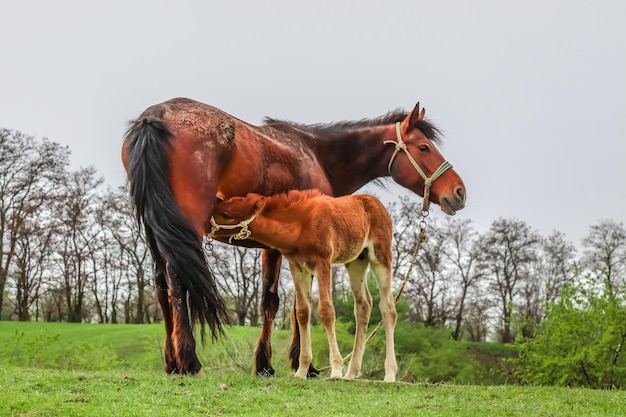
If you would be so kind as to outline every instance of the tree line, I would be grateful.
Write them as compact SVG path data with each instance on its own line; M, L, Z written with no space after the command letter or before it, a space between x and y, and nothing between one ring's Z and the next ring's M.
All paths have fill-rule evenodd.
M134 217L126 185L115 189L105 188L94 167L69 169L70 150L48 140L39 140L17 131L0 128L0 319L23 320L116 323L143 323L160 320L160 310L154 293L151 258ZM626 230L623 224L607 218L591 226L580 252L558 230L544 236L520 219L498 218L485 232L476 231L471 220L448 219L428 219L428 238L422 246L405 291L406 320L431 326L446 326L456 340L513 342L517 336L530 337L546 315L546 306L558 298L563 289L576 283L581 271L597 271L610 290L623 291L626 284ZM261 319L261 250L205 242L206 254L233 313L233 324L257 326ZM394 222L394 282L397 287L405 275L419 235L419 204L405 196L387 206ZM293 298L293 289L288 271L284 269L278 290L281 302L277 324L288 327ZM337 302L347 302L351 296L347 279L340 267L333 272L333 289Z

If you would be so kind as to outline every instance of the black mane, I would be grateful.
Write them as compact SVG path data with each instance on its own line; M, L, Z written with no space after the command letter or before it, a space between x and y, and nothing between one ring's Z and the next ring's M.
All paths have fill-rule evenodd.
M355 121L343 121L328 123L309 124L310 125L265 117L262 125L287 132L297 130L317 136L329 136L349 130L354 130L371 127L383 126L400 122L406 118L408 113L401 109L397 109L382 116L371 119L363 119ZM428 120L422 119L417 122L417 126L427 138L436 143L440 143L440 130Z

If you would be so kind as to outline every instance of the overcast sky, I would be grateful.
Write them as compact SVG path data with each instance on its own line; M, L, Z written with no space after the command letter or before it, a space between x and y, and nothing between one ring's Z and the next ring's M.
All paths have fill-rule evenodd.
M467 207L456 216L472 219L481 233L498 217L520 218L545 235L557 229L578 246L591 225L606 217L626 223L626 1L606 1L326 1L306 2L288 1L16 1L0 0L0 126L69 145L74 167L93 165L112 187L126 180L119 156L127 121L138 116L148 106L177 96L190 97L215 106L247 122L259 124L264 116L313 123L376 117L399 107L411 109L418 100L446 134L442 151L465 181L468 194ZM392 188L392 193L403 193L402 188Z

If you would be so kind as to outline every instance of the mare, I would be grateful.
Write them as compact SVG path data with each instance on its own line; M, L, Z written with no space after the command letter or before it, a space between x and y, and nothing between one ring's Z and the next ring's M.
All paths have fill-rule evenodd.
M411 112L393 111L377 118L317 125L305 125L267 118L262 126L251 125L209 105L185 98L177 98L149 107L130 125L122 146L122 159L130 184L130 194L135 206L137 219L143 226L155 267L155 285L165 324L165 371L169 373L201 373L201 366L195 351L194 324L200 324L202 339L208 324L213 339L218 339L229 319L228 309L218 290L202 248L202 236L210 230L210 218L216 201L253 192L263 195L271 195L295 189L317 189L326 195L339 196L351 194L370 181L383 177L391 177L395 182L437 204L450 216L464 207L466 194L462 179L449 165L435 146L438 129L424 117L424 110L417 105ZM271 363L271 333L278 306L277 283L281 258L280 251L265 249L262 258L262 307L263 327L255 351L255 372L259 375L274 375ZM299 328L295 324L290 354L293 368L299 365ZM246 239L243 244L259 247L263 246ZM310 376L317 375L317 370L311 365ZM436 183L431 183L434 176L440 177Z
M250 238L278 251L288 260L296 291L296 315L299 328L301 346L298 367L293 377L306 379L312 360L310 329L310 310L312 277L317 277L319 292L318 312L327 334L329 346L331 370L330 378L342 378L343 359L340 353L335 333L335 312L332 300L331 264L344 264L347 270L355 303L354 308L356 329L352 356L344 379L354 379L360 374L368 324L372 307L372 298L367 288L366 270L369 265L376 278L381 296L379 304L386 334L385 382L394 382L397 370L394 346L394 330L397 316L394 299L391 292L392 274L392 221L386 209L378 199L369 195L353 195L334 198L315 191L294 191L269 197L249 193L246 197L234 197L216 204L213 214L213 230L216 235ZM232 226L242 226L241 230L248 231L242 236L219 230L223 224L232 231Z

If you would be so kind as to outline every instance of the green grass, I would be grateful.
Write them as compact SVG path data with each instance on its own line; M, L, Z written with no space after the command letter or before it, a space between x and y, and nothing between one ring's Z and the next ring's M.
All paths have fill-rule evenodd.
M489 387L422 384L391 384L363 381L352 382L323 380L301 381L283 377L268 379L258 378L235 371L209 373L206 378L172 377L156 371L102 371L94 372L49 370L10 367L0 370L0 383L3 399L0 403L0 415L5 416L210 416L412 416L553 416L626 416L626 402L623 392L576 389L508 386L495 386Z
M8 356L13 355L17 358L9 363L20 366L30 366L50 368L65 367L62 362L70 356L96 356L98 360L105 356L117 358L116 362L111 364L101 363L96 369L122 368L126 369L159 370L163 367L163 347L165 332L162 324L131 325L115 325L0 321L0 354L4 355L0 362L7 362ZM199 342L197 352L205 370L232 368L252 371L253 363L253 352L260 329L248 327L230 327L227 338L214 344L208 336L204 344ZM273 364L278 371L285 375L289 373L287 351L291 335L290 331L281 331L275 330L272 339L274 353Z
M557 387L489 386L417 383L388 384L364 380L355 382L320 380L302 381L290 379L286 352L290 335L288 331L276 331L273 340L276 377L269 379L252 377L252 354L258 329L235 327L228 330L228 339L216 344L209 342L198 351L207 376L203 378L170 376L160 371L162 364L161 352L164 331L162 325L89 325L85 324L0 322L0 416L223 416L414 416L588 416L626 416L626 396L623 391L606 391ZM317 329L316 344L326 344L322 329ZM316 362L322 366L327 360L322 353Z

